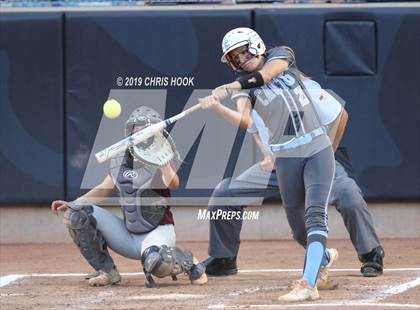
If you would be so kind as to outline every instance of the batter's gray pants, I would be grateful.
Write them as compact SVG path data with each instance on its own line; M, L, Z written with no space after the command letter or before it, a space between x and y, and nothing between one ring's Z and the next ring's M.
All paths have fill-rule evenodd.
M341 164L335 161L335 175L333 188L330 197L330 204L333 204L341 215L348 232L351 240L358 254L362 255L379 246L379 240L375 231L372 218L360 189L354 179L350 178ZM275 170L270 173L263 170L258 162L245 171L237 178L233 180L229 179L225 179L218 185L213 193L210 203L209 211L225 210L242 211L246 205L211 205L216 204L217 200L223 197L237 197L240 202L240 198L246 197L246 204L252 204L248 201L254 197L256 202L262 197L279 199L280 198ZM210 221L209 255L213 257L232 257L237 255L240 243L240 233L242 225L242 220L221 220L217 221ZM300 233L305 239L300 242L306 241L306 232Z

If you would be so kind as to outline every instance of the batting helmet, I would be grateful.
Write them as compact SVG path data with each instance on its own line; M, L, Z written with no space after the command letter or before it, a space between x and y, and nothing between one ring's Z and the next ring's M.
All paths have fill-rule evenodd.
M241 28L236 28L228 32L224 37L222 41L222 46L223 54L220 60L224 63L227 63L231 66L236 70L238 69L232 62L228 54L233 50L241 46L247 45L249 53L256 57L261 55L265 53L266 49L265 45L259 34L252 29L244 27L239 27Z

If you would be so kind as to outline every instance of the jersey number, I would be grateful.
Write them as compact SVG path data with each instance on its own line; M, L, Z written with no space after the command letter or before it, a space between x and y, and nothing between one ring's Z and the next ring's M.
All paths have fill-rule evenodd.
M304 111L298 111L300 112L294 111L292 112L293 118L293 120L292 121L292 116L289 116L283 135L286 136L295 136L297 135L297 131L299 131L301 126L301 120L303 119ZM295 126L296 126L296 132L295 130Z

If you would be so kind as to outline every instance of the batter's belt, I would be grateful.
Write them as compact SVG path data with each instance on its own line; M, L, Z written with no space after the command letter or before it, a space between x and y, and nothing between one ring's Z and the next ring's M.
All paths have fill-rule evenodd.
M315 138L326 133L326 131L324 127L320 127L315 129L310 132L298 137L292 139L284 143L278 144L270 144L270 148L273 153L278 152L283 150L287 150L292 149L311 143L313 140Z

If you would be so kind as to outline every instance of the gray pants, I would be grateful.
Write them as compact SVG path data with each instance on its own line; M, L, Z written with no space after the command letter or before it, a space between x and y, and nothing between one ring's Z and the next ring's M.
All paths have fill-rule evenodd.
M352 242L358 254L362 255L379 246L379 240L375 231L372 218L360 189L354 180L350 178L340 163L335 161L335 170L334 183L330 197L330 204L333 204L341 215L348 231ZM228 179L223 180L216 188L212 196L215 202L219 197L235 197L239 199L243 197L247 197L247 205L252 196L257 201L261 198L280 198L278 187L278 183L275 171L267 172L262 169L258 162L244 172L234 180ZM209 255L215 257L232 257L237 255L240 243L240 233L242 226L242 220L226 220L210 221ZM211 200L209 211L215 211L219 209L224 210L242 211L245 205L213 205ZM294 237L303 236L306 238L306 231L294 231Z
M175 246L175 232L174 225L170 224L164 225L160 225L148 233L140 234L134 234L128 231L122 219L108 211L95 205L93 208L93 215L96 220L98 229L102 234L105 239L108 246L115 252L126 257L139 260L144 250L153 245L160 246L165 245L169 247Z
M173 224L160 225L150 232L142 234L134 234L128 231L122 219L103 208L93 206L93 216L95 217L97 224L97 228L101 233L109 247L117 253L125 257L133 259L140 260L142 252L149 247L154 246L152 245L159 246L165 245L169 247L175 246L176 240L174 228Z
M293 238L300 244L306 248L307 238L310 234L323 235L326 239L328 235L327 214L327 209L333 182L335 168L332 148L328 147L310 157L276 158L275 162L277 179L279 183L279 187L288 222L292 230Z
M106 272L110 272L114 266L113 260L109 254L107 247L109 247L121 255L130 258L140 260L144 251L148 248L154 246L175 246L175 234L173 225L160 225L150 232L141 234L136 234L129 232L123 220L105 209L91 205L75 205L68 208L64 214L64 222L68 229L71 237L78 247L82 255L93 268L98 271L102 270Z

